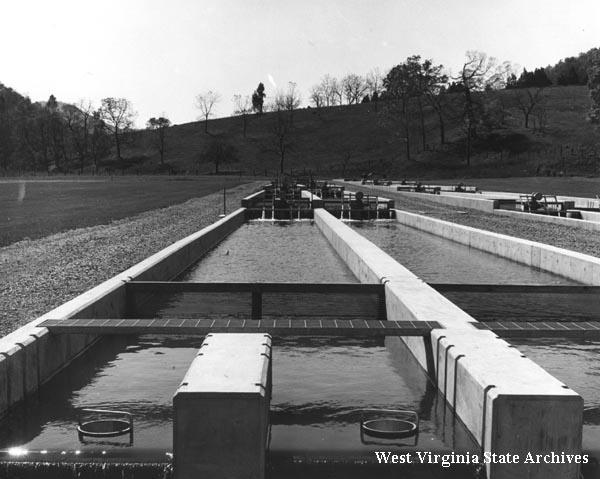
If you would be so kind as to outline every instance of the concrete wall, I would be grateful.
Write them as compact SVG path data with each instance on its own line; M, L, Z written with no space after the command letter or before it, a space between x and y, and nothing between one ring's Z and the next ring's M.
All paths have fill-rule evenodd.
M467 323L475 320L370 242L323 210L315 210L316 224L361 282L381 282L385 284L388 319L436 320L446 328L432 331L431 338L402 338L417 359L435 380L440 391L484 450L502 454L548 453L552 451L581 452L583 399L533 362L524 357L514 348L491 332L477 330ZM555 477L576 478L580 467L571 464L531 465L489 464L487 468L490 479L522 477L537 478Z
M422 199L434 202L462 208L469 208L483 211L492 212L496 206L496 202L492 199L486 199L476 194L462 194L444 193L440 195L436 195L427 193L407 192L400 192L396 190L396 186L362 185L358 182L333 181L337 184L346 187L350 186L357 190L368 192L368 194L384 194L392 192L395 194L409 197Z
M396 210L396 219L401 223L454 241L516 261L520 263L547 271L590 285L600 285L600 259L595 257L539 243L481 230L403 211Z
M581 218L585 221L596 222L600 222L600 212L586 211L580 211Z
M492 212L497 207L497 203L494 200L482 198L475 194L470 196L454 195L449 193L445 193L440 195L436 195L424 193L398 192L398 194L419 198L438 203L463 208L469 208L488 212Z
M146 281L170 279L182 271L244 222L244 209L239 209L217 222L175 243L134 266L0 339L0 415L4 414L8 408L22 400L30 393L36 390L45 382L98 339L92 335L51 335L46 328L41 328L37 325L48 319L85 318L124 318L126 305L125 283L132 280Z
M581 228L588 231L600 232L600 214L595 216L594 213L580 212L582 219L578 219L540 214L508 210L498 209L493 211L494 214L505 216L514 217L531 221L559 224Z

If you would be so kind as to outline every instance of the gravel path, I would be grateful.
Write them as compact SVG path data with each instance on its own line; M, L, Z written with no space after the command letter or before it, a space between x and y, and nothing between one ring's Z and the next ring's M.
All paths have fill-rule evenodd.
M0 249L0 337L119 273L178 240L214 222L222 210L222 196L218 193L167 208L152 211L104 225L78 229L32 241L22 241ZM460 209L398 194L385 195L395 200L397 208L419 213L469 226L545 243L600 257L600 235L578 228L504 217L468 209ZM228 204L233 209L239 205L242 198L257 190L258 184L244 185L228 190ZM366 192L369 188L360 188Z
M21 241L0 249L0 338L8 333L106 280L175 242L213 223L222 211L222 193L217 193L166 208L147 212L106 225L76 229L35 240ZM227 191L227 203L231 211L239 207L241 199L257 190L258 184L236 186Z

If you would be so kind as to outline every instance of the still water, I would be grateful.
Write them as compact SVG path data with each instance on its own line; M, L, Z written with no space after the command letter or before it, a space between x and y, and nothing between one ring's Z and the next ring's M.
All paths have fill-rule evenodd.
M426 282L433 283L482 284L573 285L577 282L454 242L393 222L375 222L351 223L352 227ZM446 297L480 321L503 320L587 320L598 317L600 310L600 299L597 295L580 294L520 293L513 294L493 293L444 292Z
M109 453L117 449L126 448L131 456L139 455L142 449L144 456L166 460L165 453L172 450L172 398L202 342L202 338L193 338L154 336L142 336L138 338L108 337L101 340L99 344L76 360L47 383L32 400L13 410L3 419L0 429L0 449L19 446L31 451L51 450L80 451L103 449ZM89 438L81 442L76 431L78 415L81 408L107 409L131 412L134 417L134 444L129 446L129 436L106 439Z
M449 412L422 370L407 363L411 356L397 346L384 344L382 340L351 340L315 338L274 338L272 425L270 448L274 457L288 459L295 454L374 459L373 449L382 447L361 442L358 410L366 408L410 409L420 413L421 430L416 447L422 450L475 450L474 442L459 421ZM101 448L111 452L126 450L133 456L163 457L172 449L172 397L201 343L201 338L145 336L138 339L107 339L55 377L40 393L39 399L11 413L0 429L0 448L20 446L30 450L53 449L91 451ZM252 222L235 231L180 279L191 281L357 282L354 276L311 222L284 223ZM112 408L132 412L135 418L134 444L130 446L126 440L80 442L75 430L79 408ZM391 448L412 446L390 444Z
M547 371L583 397L584 401L584 410L583 447L594 452L595 457L600 457L600 342L562 339L518 339L514 338L509 341L529 358L537 363Z
M357 279L344 262L333 249L316 225L309 221L282 222L262 221L252 221L244 224L205 256L197 265L192 267L177 280L181 281L212 282L303 282L328 283L358 283Z

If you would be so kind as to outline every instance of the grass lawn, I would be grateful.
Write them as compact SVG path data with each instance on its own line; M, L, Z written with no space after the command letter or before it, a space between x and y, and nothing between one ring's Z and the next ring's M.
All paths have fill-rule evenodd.
M65 179L54 179L42 180L22 179L0 180L0 247L27 238L33 239L75 228L103 224L151 210L183 202L195 197L201 197L222 190L224 186L231 187L248 181L242 178L232 177L111 177L113 178ZM228 205L228 209L239 208L237 205Z
M514 177L512 178L475 178L428 180L426 182L431 184L450 185L455 185L461 182L466 185L474 185L485 191L502 191L520 193L540 192L549 195L555 195L572 196L594 198L600 194L600 178L574 177Z

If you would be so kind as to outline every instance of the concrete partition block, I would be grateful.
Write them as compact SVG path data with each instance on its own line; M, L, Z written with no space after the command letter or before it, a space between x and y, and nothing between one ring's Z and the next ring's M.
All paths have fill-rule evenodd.
M508 478L519 477L538 478L571 479L580 477L581 459L566 459L567 454L573 457L581 455L582 445L582 434L573 433L582 430L582 421L583 399L575 395L556 396L505 394L493 387L488 393L488 402L486 437L484 451L494 451L497 455L518 454L519 464L492 463L487 465L488 477Z
M264 334L209 334L205 340L174 397L174 471L176 479L185 479L196 477L211 479L231 478L264 479L271 391L271 337Z

